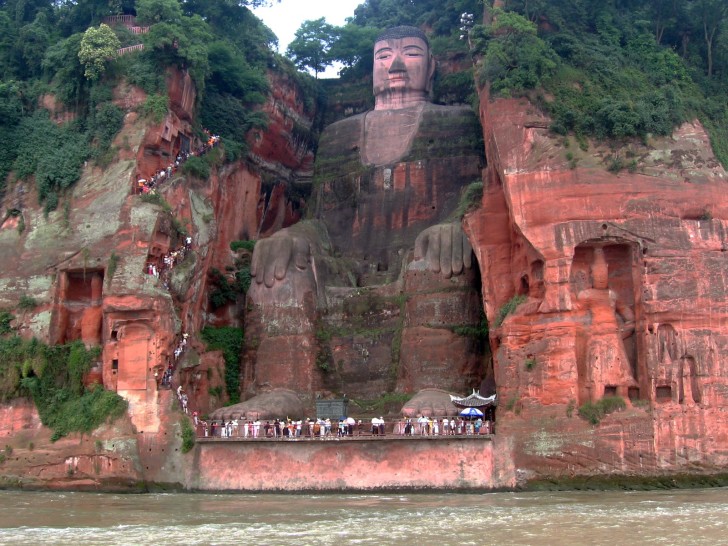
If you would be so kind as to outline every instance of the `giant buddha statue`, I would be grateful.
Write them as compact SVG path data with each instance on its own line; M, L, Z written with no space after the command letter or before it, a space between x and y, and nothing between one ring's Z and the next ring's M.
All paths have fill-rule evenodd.
M257 242L252 260L246 329L246 350L242 381L244 398L249 399L238 406L240 412L263 417L289 415L312 409L314 397L324 392L321 362L316 361L327 338L318 335L322 318L334 314L342 324L357 318L340 311L340 302L366 292L381 298L401 297L401 335L377 343L402 345L398 351L381 350L378 357L362 357L358 372L343 377L340 390L352 397L365 397L366 385L413 394L405 412L438 414L449 411L447 391L461 391L479 386L485 375L483 359L473 340L456 333L459 327L474 327L480 320L479 276L470 245L454 213L464 186L480 179L483 160L480 125L471 108L463 106L443 106L430 103L435 66L426 35L415 27L395 27L378 36L374 48L373 86L376 106L371 111L338 121L326 128L321 137L316 160L311 218Z

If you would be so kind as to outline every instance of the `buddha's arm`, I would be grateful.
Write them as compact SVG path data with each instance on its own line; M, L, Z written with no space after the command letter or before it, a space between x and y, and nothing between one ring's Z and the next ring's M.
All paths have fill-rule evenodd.
M617 314L623 321L621 328L622 338L628 338L635 330L635 318L634 313L631 308L619 299L616 299L615 309Z

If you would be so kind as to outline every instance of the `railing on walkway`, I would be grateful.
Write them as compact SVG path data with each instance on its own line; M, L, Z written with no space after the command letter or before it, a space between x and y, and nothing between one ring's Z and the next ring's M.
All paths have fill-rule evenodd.
M135 45L117 49L117 55L120 56L136 51L140 51L144 49L144 44L137 44Z
M102 22L109 25L115 24L134 25L136 18L134 15L114 15L112 16L107 16L102 19Z
M475 422L456 422L455 428L429 427L419 423L398 420L386 424L384 429L371 427L364 423L347 428L338 428L338 423L332 423L330 430L320 424L303 423L298 428L297 424L277 428L270 422L267 428L264 423L257 424L214 421L210 422L198 421L196 431L198 439L242 441L277 440L328 440L332 439L351 440L432 438L446 439L456 437L491 437L495 432L494 422L484 420L479 427Z
M139 35L148 33L149 29L148 25L143 27L139 26L132 26L127 28L133 33L131 34Z

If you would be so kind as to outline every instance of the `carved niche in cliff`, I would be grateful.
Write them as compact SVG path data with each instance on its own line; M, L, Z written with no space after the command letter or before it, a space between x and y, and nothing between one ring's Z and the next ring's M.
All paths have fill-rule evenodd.
M577 336L577 368L579 396L580 403L597 400L603 397L612 395L635 399L640 397L639 381L644 374L641 370L635 326L636 314L640 313L637 289L641 286L639 269L636 265L637 254L636 245L629 243L615 244L611 241L597 241L581 244L575 249L570 280L580 327Z
M110 389L120 391L147 390L148 380L153 377L153 370L155 366L159 366L164 356L157 351L155 331L153 327L154 321L150 311L116 311L106 313L105 320L107 339L104 348L104 385Z
M60 271L59 278L57 299L58 303L54 320L54 327L53 342L61 344L78 340L82 340L87 346L100 344L101 340L102 305L102 292L104 275L102 270L88 270L72 271Z
M690 405L700 403L702 398L699 377L698 365L694 357L685 353L681 354L678 333L671 324L660 324L657 330L657 362L654 380L655 390L654 394L656 403L674 403Z

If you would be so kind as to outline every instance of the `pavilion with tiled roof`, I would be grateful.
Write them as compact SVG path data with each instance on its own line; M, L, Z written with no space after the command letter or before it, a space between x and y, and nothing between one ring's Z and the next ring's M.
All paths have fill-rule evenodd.
M474 390L472 394L462 398L450 394L451 402L457 407L462 408L475 407L473 408L495 407L497 404L497 394L487 397L483 397L478 391Z

